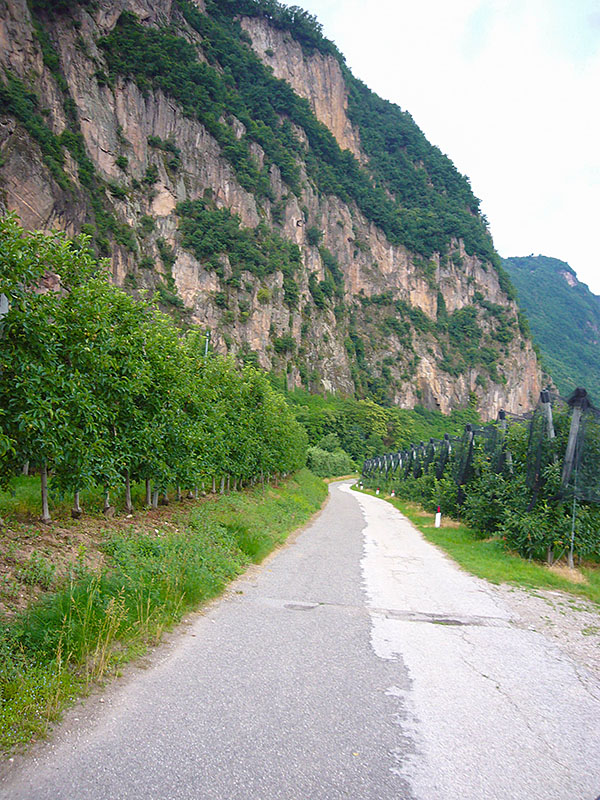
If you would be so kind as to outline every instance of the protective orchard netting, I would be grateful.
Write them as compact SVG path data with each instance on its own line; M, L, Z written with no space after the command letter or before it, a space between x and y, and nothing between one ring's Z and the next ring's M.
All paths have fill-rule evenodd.
M529 508L533 508L552 468L558 476L556 498L573 497L591 503L600 503L600 410L594 407L585 389L578 389L567 400L548 390L542 390L537 408L528 414L521 415L500 412L496 422L481 427L467 425L462 436L445 435L441 440L432 438L427 442L420 442L398 452L374 457L364 462L363 477L395 483L430 475L437 480L450 476L459 489L459 503L464 498L462 487L467 487L477 473L476 456L484 459L490 472L509 478L513 473L513 457L508 443L510 431L517 427L527 436L525 459L525 483L529 493Z
M426 448L425 447L424 442L421 441L419 445L415 448L413 462L412 473L415 478L419 478L424 473L425 467Z
M385 489L404 499L419 502L430 512L441 508L443 514L458 515L479 532L495 536L508 548L527 558L544 559L550 564L565 557L570 568L574 567L576 558L600 558L600 410L594 406L585 389L577 389L567 400L547 390L541 391L538 406L528 415L500 414L495 422L481 427L468 425L461 436L444 435L443 439L434 439L414 445L388 459L377 457L366 461L363 474L371 476L367 485Z
M425 471L428 472L432 463L434 462L436 452L440 445L440 441L430 438L428 443L425 446L425 450L423 466Z
M452 475L457 486L462 486L467 483L472 475L474 440L475 433L472 425L468 424L462 437L455 443L454 454L452 461Z
M459 437L450 436L447 432L442 440L441 440L437 449L437 457L435 463L435 475L437 480L441 479L448 463L453 454L453 447L456 442L459 441Z
M600 503L600 410L593 406L585 390L577 389L566 402L571 410L569 433L561 477L561 490L565 496L572 496L577 499L596 504Z
M552 463L556 463L558 459L558 447L559 443L556 436L554 413L559 403L563 403L562 398L551 396L549 390L543 390L540 395L540 402L530 418L526 463L526 483L531 491L529 506L530 510L535 504L544 476L546 468Z
M499 420L495 423L476 430L476 439L482 443L482 449L488 461L493 472L497 473L501 473L505 467L506 459L505 442L506 428L504 416L500 416Z

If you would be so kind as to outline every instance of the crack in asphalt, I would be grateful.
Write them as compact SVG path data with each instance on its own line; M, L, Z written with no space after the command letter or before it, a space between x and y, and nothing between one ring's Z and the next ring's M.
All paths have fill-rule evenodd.
M575 673L579 682L588 695L596 702L600 703L600 695L595 694L589 684L590 682L587 676L582 675L580 670L586 668L574 663L573 665ZM598 797L597 800L600 800Z
M459 657L464 664L477 675L492 683L497 691L505 700L508 704L521 719L532 736L536 737L538 741L542 741L549 757L552 761L565 770L570 776L571 774L569 766L556 757L550 744L542 734L539 729L534 728L531 724L529 719L523 712L521 708L511 695L506 691L502 687L498 680L494 677L484 673L476 666L467 659L462 652L459 652ZM467 647L472 650L476 649L476 644L468 640L467 631L461 631L460 634L462 640Z

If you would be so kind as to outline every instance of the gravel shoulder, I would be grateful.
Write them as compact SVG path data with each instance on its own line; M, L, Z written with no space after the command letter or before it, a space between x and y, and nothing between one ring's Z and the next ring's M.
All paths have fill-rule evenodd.
M567 655L587 669L600 680L600 607L584 599L570 594L552 590L526 589L505 584L498 586L488 584L490 591L498 596L510 609L514 616L512 622L519 627L539 632L548 637Z

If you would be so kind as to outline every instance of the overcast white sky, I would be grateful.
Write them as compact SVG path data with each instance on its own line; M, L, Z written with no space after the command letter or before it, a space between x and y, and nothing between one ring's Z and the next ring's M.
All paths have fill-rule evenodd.
M503 257L542 254L567 261L593 292L600 295L600 0L293 0L320 20L325 35L336 43L352 72L378 94L408 111L430 141L450 157L460 171L467 175L488 219L497 250Z

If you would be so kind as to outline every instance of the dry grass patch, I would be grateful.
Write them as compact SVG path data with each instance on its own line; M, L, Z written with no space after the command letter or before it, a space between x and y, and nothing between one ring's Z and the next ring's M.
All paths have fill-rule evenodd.
M547 567L548 570L554 574L571 582L577 584L588 584L588 578L578 569L571 569L565 564L558 563Z

